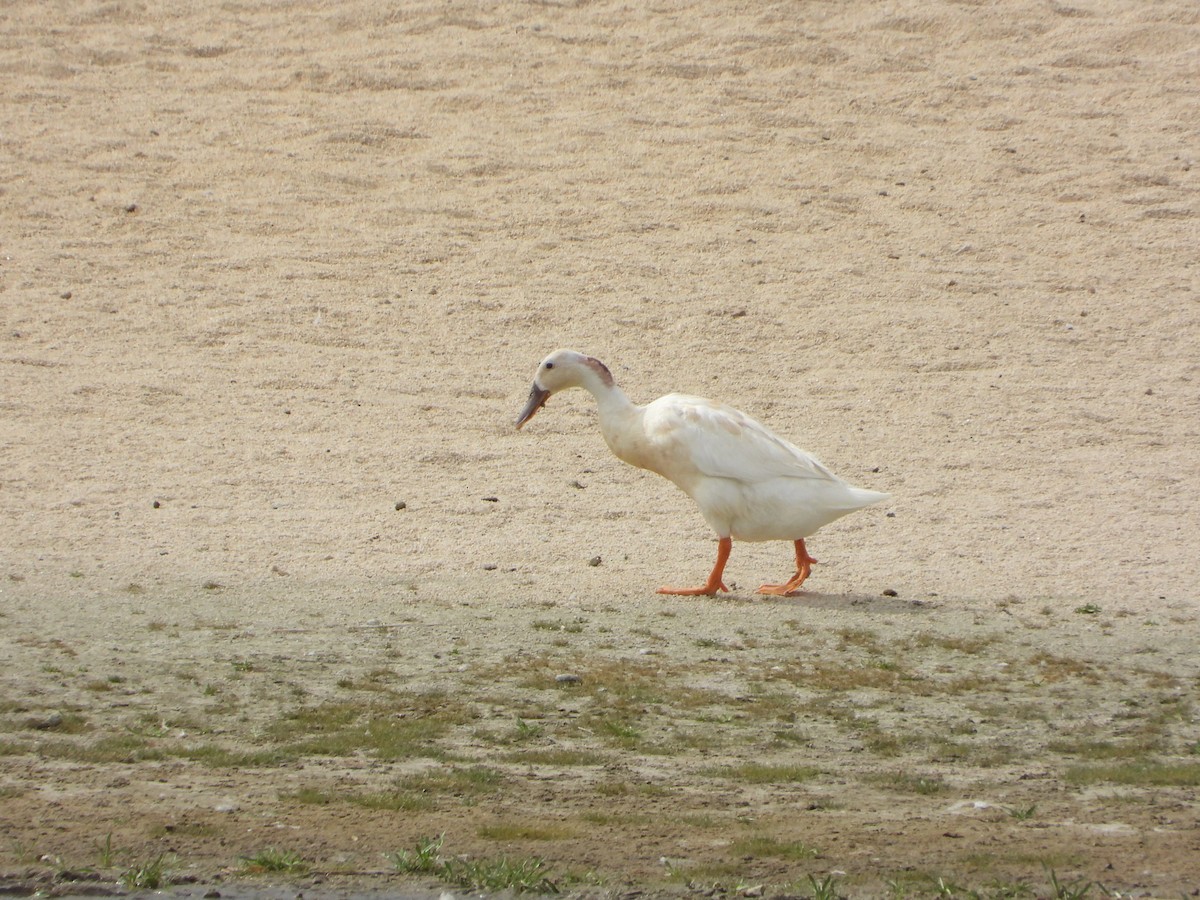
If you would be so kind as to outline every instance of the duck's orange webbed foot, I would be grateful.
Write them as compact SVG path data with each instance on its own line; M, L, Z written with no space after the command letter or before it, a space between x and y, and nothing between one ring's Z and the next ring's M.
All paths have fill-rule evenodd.
M662 587L657 590L658 594L686 596L714 596L719 591L729 592L722 579L723 572L730 553L732 543L730 538L724 537L718 541L718 553L716 562L705 585L695 588Z
M796 574L784 584L764 584L759 587L758 593L775 596L793 596L800 593L799 588L811 573L811 566L818 562L808 554L803 538L795 541L796 560L797 570Z
M722 583L718 582L716 585L708 584L695 588L686 588L665 586L657 589L656 593L665 595L688 596L714 596L720 591L728 592L729 589Z

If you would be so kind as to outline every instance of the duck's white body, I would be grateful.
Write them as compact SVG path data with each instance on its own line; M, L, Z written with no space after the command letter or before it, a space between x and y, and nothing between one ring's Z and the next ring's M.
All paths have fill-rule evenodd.
M888 495L853 487L832 473L819 461L738 410L708 399L671 393L643 407L629 404L631 415L606 415L602 404L599 425L609 447L624 462L658 473L674 483L697 503L706 521L718 535L745 541L794 540L807 537L835 519L884 499Z
M811 563L802 541L821 527L849 513L886 499L889 495L852 486L829 471L819 460L775 434L742 412L713 400L681 394L668 394L644 406L634 405L615 383L604 364L573 350L558 350L540 365L526 409L518 422L518 428L531 418L553 393L571 387L585 388L597 399L600 429L612 453L625 462L654 472L670 480L694 500L719 539L751 541L788 540L796 543L798 573L787 585L765 585L760 590L770 593L791 593L806 577ZM704 589L662 589L670 593L713 593L721 586L721 572L729 550L726 542L719 551L718 564Z

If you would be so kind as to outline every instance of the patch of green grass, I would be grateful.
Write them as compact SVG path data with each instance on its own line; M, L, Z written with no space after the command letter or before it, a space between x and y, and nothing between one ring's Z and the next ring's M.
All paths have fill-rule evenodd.
M271 767L284 764L295 756L277 750L239 751L212 744L200 744L186 747L173 751L172 755L200 763L211 768L242 768Z
M136 762L163 759L168 755L161 749L153 746L143 737L130 734L115 734L105 736L89 743L77 743L69 741L44 742L38 746L37 751L43 757L69 760L84 763Z
M496 745L507 746L526 744L541 740L546 735L546 727L538 721L530 721L518 713L511 728L501 732L495 732L488 730L481 730L477 733L480 738ZM532 710L533 715L541 716L542 712L538 710Z
M75 735L84 734L92 731L92 726L84 716L76 712L65 712L55 716L51 719L45 716L39 716L44 720L39 725L39 730L53 733L57 735Z
M774 742L781 745L792 746L809 746L814 742L811 734L793 729L779 729L772 732L772 737Z
M1141 760L1132 762L1075 766L1068 769L1065 774L1066 780L1072 784L1085 785L1100 783L1111 783L1136 786L1171 787L1200 787L1200 762L1182 762L1168 763Z
M443 864L439 856L439 852L444 841L444 834L434 837L426 837L418 839L415 847L412 851L402 850L386 855L397 872L404 874L429 874L440 870Z
M348 793L345 798L346 802L359 807L368 809L409 812L427 811L435 807L435 802L433 798L425 794L409 791L397 790L366 793Z
M364 714L370 712L371 707L361 703L348 702L332 702L310 707L302 707L291 711L273 723L267 731L267 737L277 742L283 743L317 735L337 733L355 724Z
M831 874L819 880L814 876L810 874L807 879L811 893L812 900L839 900L842 896L839 885L835 877Z
M573 829L563 824L548 824L540 825L524 822L501 821L480 826L477 830L478 836L487 840L502 841L556 841L568 839L575 835Z
M96 852L98 860L98 865L103 868L110 868L114 866L116 862L116 855L112 842L112 834L108 831L103 841L97 843L96 848Z
M802 841L782 841L770 834L755 834L735 840L731 850L741 856L752 856L756 858L767 857L793 861L811 859L820 855L820 851Z
M388 760L437 755L432 743L446 732L447 724L438 720L372 719L360 726L344 728L328 732L313 734L292 744L290 750L306 755L343 757L366 751L379 759Z
M927 648L934 647L944 650L962 653L968 655L976 655L997 641L997 637L989 636L967 637L937 634L930 632L921 632L912 639L911 644L917 648Z
M245 874L267 874L271 873L302 874L308 871L310 865L293 851L281 850L274 847L269 847L251 856L240 857L240 873Z
M13 858L20 863L28 865L33 863L38 860L41 855L36 849L27 845L19 837L9 837L8 842L11 853Z
M970 760L981 768L995 768L1013 764L1016 760L1026 758L1027 754L1010 744L1000 741L993 741L974 745L970 753Z
M982 891L973 892L971 893L987 900L1023 900L1023 898L1034 898L1038 896L1033 888L1021 881L1005 881L997 879L987 881Z
M170 884L170 868L174 859L166 854L159 854L155 859L144 862L131 864L120 876L121 883L129 890L157 890Z
M508 762L557 767L580 767L601 766L610 761L610 757L600 752L586 749L576 749L561 747L539 749L530 749L514 751L504 757Z
M711 751L725 745L722 734L710 728L689 728L687 729L673 729L653 745L645 747L645 752L660 755L672 755L695 751Z
M923 733L903 733L892 730L874 729L864 735L863 740L866 747L870 752L878 756L889 757L895 757L919 747L925 746L929 737Z
M820 774L820 770L811 766L792 764L773 765L758 763L745 763L709 770L705 774L711 775L750 784L769 784L798 783L808 781Z
M973 888L936 874L908 871L886 881L895 900L911 897L919 898L934 897L944 900L1014 900L1018 898L1032 898L1038 896L1037 892L1022 882L1005 882L993 880L981 888Z
M832 695L858 690L882 690L920 694L928 693L931 689L920 676L907 672L893 660L874 658L857 664L844 660L808 660L774 667L767 678L787 681L806 690Z
M633 749L639 742L642 736L639 730L626 722L616 717L603 717L592 723L592 727L599 736L606 741L628 749Z
M593 825L619 827L646 826L658 821L657 817L645 813L617 811L594 807L581 813L580 818L584 821Z
M365 752L384 760L440 756L434 743L454 725L462 723L468 715L463 707L438 695L414 697L396 695L387 705L355 700L337 701L296 709L274 723L267 731L267 736L281 745L280 749L291 755L347 756ZM418 708L397 714L394 703L400 699L421 704Z
M464 768L453 768L433 770L402 781L429 789L434 789L454 793L491 793L503 783L504 777L500 771L483 766L473 766Z
M443 859L440 855L444 836L420 838L413 850L392 853L387 856L397 871L406 874L433 874L445 881L466 889L493 892L510 891L516 893L558 893L559 889L544 862L536 857L513 859L506 857L484 860Z
M777 690L761 682L753 682L752 693L738 697L737 716L731 714L727 698L714 698L707 708L699 710L693 717L696 722L726 726L742 721L782 723L793 723L796 719L796 697L791 689Z
M631 793L631 788L628 782L623 780L611 780L596 784L593 790L598 795L604 797L611 797L626 796Z
M513 858L503 856L499 858L479 861L465 860L452 860L445 863L443 878L466 889L492 892L509 891L516 893L559 893L559 888L551 877L549 868L539 857Z
M144 738L157 739L168 738L173 732L182 731L204 731L204 726L184 720L167 719L153 712L146 712L138 716L135 724L131 724L127 726L130 732Z
M742 893L745 888L738 876L742 873L744 864L741 860L731 860L725 861L711 860L706 862L690 863L667 862L666 878L669 882L687 885L696 890L710 896L717 896Z
M543 725L538 724L531 724L523 719L517 718L515 723L514 734L514 740L517 742L522 742L539 738L543 735L545 730Z
M1110 893L1097 883L1081 879L1068 884L1059 881L1056 872L1052 869L1048 869L1047 874L1050 882L1051 892L1050 896L1057 900L1082 900L1094 887L1102 893L1106 895Z
M1047 749L1060 754L1091 760L1102 760L1142 758L1148 753L1158 749L1158 742L1147 740L1127 741L1118 743L1113 741L1074 738L1053 740L1047 743Z
M1007 807L1003 809L1009 816L1018 821L1027 821L1033 819L1036 813L1037 807L1036 803L1021 807Z
M679 816L679 822L689 829L696 830L705 830L717 828L724 828L728 823L723 819L717 818L708 813L686 812Z
M339 688L351 690L383 692L392 692L393 684L399 681L399 677L395 671L384 666L370 671L358 679L347 677L339 679L336 683Z
M410 796L409 802L426 802L434 804L443 797L451 797L468 806L477 803L482 797L495 793L503 784L504 776L496 770L483 766L474 766L465 768L451 767L432 770L419 774L406 776L396 779L396 792Z

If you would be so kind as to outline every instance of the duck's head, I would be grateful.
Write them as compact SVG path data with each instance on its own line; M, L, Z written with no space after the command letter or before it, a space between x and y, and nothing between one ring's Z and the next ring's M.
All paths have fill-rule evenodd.
M552 394L574 387L581 387L595 392L606 387L612 387L614 381L610 372L599 360L573 350L561 349L553 352L543 360L537 369L528 401L516 423L518 429L528 422L547 401Z

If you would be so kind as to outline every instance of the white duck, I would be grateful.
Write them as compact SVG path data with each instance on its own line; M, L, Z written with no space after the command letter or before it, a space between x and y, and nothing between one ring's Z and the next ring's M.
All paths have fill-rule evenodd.
M727 589L722 578L734 538L746 541L793 540L798 570L785 584L762 584L760 594L793 596L810 573L814 560L808 554L804 539L837 518L888 498L887 494L854 487L830 472L821 462L734 408L704 398L672 393L641 407L630 402L601 361L572 350L553 351L538 367L528 402L516 423L518 430L558 391L579 386L597 398L600 429L611 451L622 461L668 478L694 500L719 539L717 560L705 584L697 588L660 587L658 594L711 595Z

